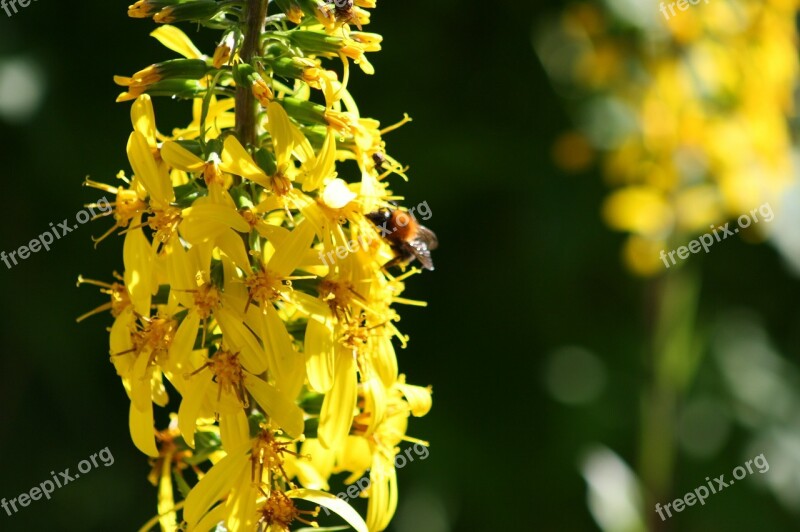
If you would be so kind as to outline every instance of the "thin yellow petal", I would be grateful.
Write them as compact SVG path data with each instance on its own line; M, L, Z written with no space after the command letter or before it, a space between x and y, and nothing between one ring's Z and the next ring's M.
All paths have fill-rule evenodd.
M334 341L332 325L329 321L322 322L313 318L308 321L306 331L304 348L306 360L306 370L310 388L319 393L327 393L333 385L334 371Z
M224 448L234 451L238 450L249 444L250 440L249 433L249 425L247 417L244 411L240 409L233 413L229 413L220 417L220 436Z
M316 164L306 177L303 183L302 189L307 192L313 191L321 186L325 179L333 175L335 171L335 165L336 147L335 136L332 130L329 129L325 139L316 160Z
M277 250L270 260L268 265L269 269L273 271L282 277L289 276L299 265L303 259L306 250L310 248L313 239L315 234L313 225L304 221L299 224L290 234L283 244Z
M271 189L271 181L261 168L257 165L249 154L235 137L231 135L225 139L220 168L226 172L241 176L260 185L265 188Z
M147 408L143 411L138 409L132 401L129 411L129 427L132 439L137 448L145 454L151 457L158 457L159 453L155 443L155 433L152 407Z
M159 522L163 531L172 532L177 531L177 514L173 509L175 505L172 481L172 452L165 456L161 465L161 469L158 490L158 501L157 506L160 517Z
M135 130L130 136L127 148L128 157L135 174L142 182L151 198L151 202L155 208L164 209L174 200L174 194L168 174L160 169L156 163L147 140L143 134Z
M131 118L134 130L140 132L145 138L151 147L155 147L156 137L156 131L154 111L151 99L149 95L143 94L136 99L131 108Z
M352 353L344 349L339 349L336 356L334 384L329 393L325 396L322 407L318 431L318 436L323 446L330 449L337 448L343 443L351 428L357 396L357 384L355 362Z
M281 104L274 100L269 103L267 109L268 119L267 128L272 138L277 166L279 170L283 171L290 161L292 152L294 147L294 137L292 132L293 126L288 115L281 105Z
M215 503L223 498L231 488L233 483L238 478L244 468L249 470L249 454L239 452L227 456L214 465L190 492L186 499L184 510L184 518L188 525L188 530L193 530L198 521L211 507Z
M267 369L268 361L264 350L252 332L230 311L224 308L219 308L215 315L226 342L233 351L239 353L242 364L246 370L254 374L261 374Z
M123 260L125 267L124 279L131 301L136 312L143 316L149 316L153 289L153 257L151 245L141 229L133 229L126 234L123 249ZM137 222L141 219L137 218Z
M327 508L339 515L358 532L370 532L366 524L359 514L345 501L329 493L317 490L307 489L296 489L285 492L291 498L299 498Z
M180 404L178 415L178 426L184 439L189 447L194 448L194 441L197 419L201 417L203 404L213 383L209 370L205 369L189 379L189 383L185 394Z
M161 151L162 158L170 165L181 170L194 173L202 171L205 167L206 163L196 155L184 148L176 142L172 141L165 141L162 146Z
M304 431L303 411L293 402L289 400L273 386L254 376L245 374L245 386L272 421L293 438L299 437Z
M167 48L189 59L198 59L204 56L195 46L186 34L176 27L169 25L163 25L153 31L150 35L157 39L163 45Z

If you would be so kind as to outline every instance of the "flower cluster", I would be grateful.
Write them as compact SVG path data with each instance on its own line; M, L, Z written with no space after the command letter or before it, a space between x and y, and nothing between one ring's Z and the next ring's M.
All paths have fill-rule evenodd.
M663 270L658 251L673 248L729 218L745 214L764 202L777 206L792 178L790 121L793 115L793 95L798 78L796 2L780 0L757 2L733 0L701 3L689 11L666 19L658 14L658 3L637 6L575 4L561 15L560 23L539 34L538 51L551 76L564 90L583 99L577 119L582 125L581 135L568 134L557 143L556 158L565 167L586 164L594 148L604 151L603 169L615 191L606 200L603 216L612 228L630 233L623 253L630 269L645 276Z
M398 208L387 181L392 174L405 178L405 169L386 153L382 135L395 128L361 116L347 86L351 61L367 73L374 72L365 54L380 49L380 35L350 29L368 24L374 0L326 3L309 0L140 0L129 8L130 17L150 17L161 25L151 35L179 56L150 66L130 76L114 78L125 89L117 101L131 101L132 130L126 147L132 174L119 173L119 187L92 181L85 183L115 196L112 227L98 241L116 232L124 235L124 272L112 283L81 280L99 285L111 300L98 309L111 311L110 358L130 400L129 421L133 443L152 460L151 482L158 487L158 514L147 527L159 524L162 530L211 530L221 523L229 530L288 530L298 522L315 525L320 506L333 510L358 531L385 530L398 504L394 459L403 440L426 444L405 435L409 416L424 416L431 407L431 389L407 384L399 371L394 341L405 347L408 339L397 330L395 304L425 304L401 297L405 280L420 269L391 274L386 264L396 262L392 244L378 237L368 214ZM166 135L157 129L152 99L155 95L192 100L193 122ZM349 484L368 471L370 478L366 519L328 491L332 474L347 473ZM204 55L174 23L186 21L224 32L213 55ZM319 258L363 234L369 243L330 265ZM330 58L341 60L341 75L323 64Z

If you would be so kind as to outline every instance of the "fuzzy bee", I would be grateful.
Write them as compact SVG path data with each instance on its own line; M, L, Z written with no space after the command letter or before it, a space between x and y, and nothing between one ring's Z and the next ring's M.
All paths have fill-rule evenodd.
M430 253L438 247L438 240L434 232L418 223L413 217L404 211L385 209L366 214L366 218L370 220L381 232L381 236L385 238L395 253L395 257L383 266L387 268L399 264L409 263L416 259L428 270L435 270Z

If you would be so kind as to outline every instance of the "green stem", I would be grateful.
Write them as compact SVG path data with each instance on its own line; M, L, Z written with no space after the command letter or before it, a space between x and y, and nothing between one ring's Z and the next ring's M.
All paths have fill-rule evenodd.
M264 30L267 12L268 0L246 0L244 21L242 30L244 37L243 44L238 54L244 63L252 63L253 57L258 55L260 38ZM257 105L250 86L237 86L235 100L236 135L240 141L245 147L255 144L257 138L256 123L256 115Z
M655 511L656 503L664 504L671 501L673 474L676 451L676 434L677 410L693 378L702 353L702 346L696 330L696 319L699 291L699 275L688 266L671 272L651 285L650 302L652 333L653 342L647 368L650 376L642 396L642 413L639 472L645 489L645 502L644 515L650 531L666 530L666 521L662 521Z

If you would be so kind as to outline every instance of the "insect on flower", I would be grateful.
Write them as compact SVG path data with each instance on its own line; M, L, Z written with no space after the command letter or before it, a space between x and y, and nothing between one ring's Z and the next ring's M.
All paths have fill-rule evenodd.
M425 269L433 271L434 268L430 252L438 247L438 240L434 232L417 222L414 217L403 211L397 209L393 210L386 209L366 214L367 218L381 230L381 236L385 238L391 246L396 256L383 266L387 268L402 263L408 263L418 259Z

